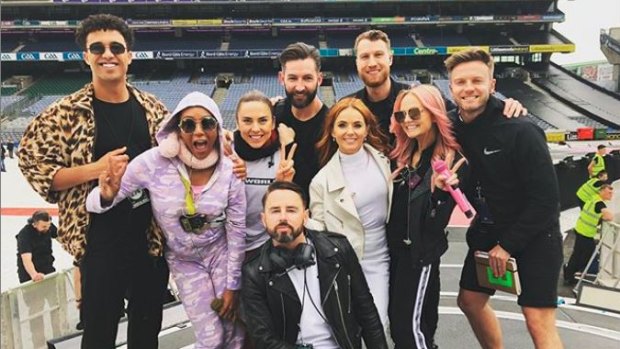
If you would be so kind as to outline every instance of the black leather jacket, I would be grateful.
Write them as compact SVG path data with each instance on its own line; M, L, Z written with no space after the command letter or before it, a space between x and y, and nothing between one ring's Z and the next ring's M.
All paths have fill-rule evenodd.
M362 336L369 349L387 349L386 339L382 325L360 265L354 251L345 236L333 233L307 230L306 237L314 244L317 260L321 298L320 303L338 344L342 349L360 349ZM243 266L243 286L241 290L242 313L249 333L255 342L256 348L275 349L294 348L299 332L299 324L302 310L300 301L293 284L287 274L277 273L269 257L272 244L271 239L261 247L260 252Z
M439 189L435 189L434 193L431 192L431 185L432 169L430 168L433 146L423 151L420 168L423 173L423 177L417 186L412 191L399 176L394 182L394 193L390 220L387 228L388 244L392 255L396 255L405 248L412 254L412 268L421 268L426 265L437 262L448 248L446 227L449 222L455 203L450 194ZM458 176L462 182L467 173L467 165L463 164L458 172ZM456 160L460 159L459 155Z

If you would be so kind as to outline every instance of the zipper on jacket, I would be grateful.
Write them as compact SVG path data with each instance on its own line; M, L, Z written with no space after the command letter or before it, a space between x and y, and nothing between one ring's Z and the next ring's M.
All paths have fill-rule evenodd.
M283 328L282 339L284 340L286 339L285 335L286 331L286 319L284 303L283 295L284 294L280 293L281 303L282 312L283 320ZM302 310L303 312L303 309Z
M341 269L338 269L335 275L331 284L326 293L325 297L322 302L321 305L321 306L325 306L324 305L328 297L330 292L334 286L335 282L336 284L336 279Z
M410 238L410 203L411 189L407 183L405 183L407 186L407 213L406 211L407 216L406 235L406 239L402 240L407 246L411 246L412 242Z
M352 313L351 312L351 302L352 304L351 295L351 278L350 274L347 275L348 285L348 301L349 299L348 308L348 314Z
M354 348L354 347L349 336L347 328L345 323L342 306L338 291L338 285L336 280L334 280L334 289L336 296L339 312L340 317L346 340L347 338L347 343L349 344L350 348Z

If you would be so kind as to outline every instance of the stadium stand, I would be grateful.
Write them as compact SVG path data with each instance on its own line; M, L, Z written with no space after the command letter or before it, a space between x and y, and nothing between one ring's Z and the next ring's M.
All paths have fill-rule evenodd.
M3 111L8 108L15 103L16 103L24 99L24 96L9 95L7 96L3 95L0 99L1 101L0 106L1 104L1 110Z
M326 42L329 48L353 48L355 39L357 35L362 32L360 30L342 29L337 30L335 29L326 29L325 32Z
M416 47L417 45L413 38L415 34L411 33L409 29L401 29L393 28L387 29L386 27L385 31L389 36L391 43L391 47Z
M18 34L8 33L2 33L2 39L0 42L0 51L3 52L13 52L19 45L20 41L19 36Z
M18 90L18 88L14 86L6 86L8 87L2 86L1 89L1 96L9 96L15 94Z
M39 100L23 110L23 115L27 115L34 116L38 114L44 110L48 106L65 95L45 95Z
M219 50L221 45L223 33L218 30L196 30L192 31L188 30L184 31L182 36L176 36L175 30L163 30L161 31L136 32L136 42L134 47L134 51L163 50Z
M189 83L190 75L188 74L181 74L181 73L168 80L133 81L135 86L140 89L155 95L165 104L169 111L173 111L179 101L190 92L197 91L212 96L214 85Z
M52 95L62 95L71 93L82 87L87 83L90 82L90 78L89 74L83 73L64 73L62 74L54 74L46 76L40 79L31 86L26 89L25 93L31 96Z
M40 52L49 51L53 52L78 50L78 46L76 45L73 33L64 31L59 33L38 33L37 35L33 35L23 42L24 46L18 51L23 52Z
M221 107L225 128L234 129L234 111L239 97L251 89L259 89L269 96L285 95L284 90L277 80L277 53L291 42L303 41L320 48L325 79L318 94L327 105L360 89L363 85L356 72L353 48L355 38L360 32L374 27L389 33L395 54L391 77L404 83L429 82L439 87L446 97L450 98L449 84L442 63L448 53L473 45L486 46L497 58L497 96L502 99L510 97L521 101L530 110L529 119L546 131L563 130L565 138L575 137L578 129L588 127L618 133L620 102L584 83L549 63L553 52L571 52L575 47L570 41L552 30L553 23L564 21L564 15L557 7L557 0L496 1L462 0L456 1L386 0L382 1L276 0L247 1L171 0L50 0L8 1L2 3L2 78L25 75L32 77L34 84L2 89L2 111L18 109L16 113L3 118L0 139L18 139L33 116L61 96L77 90L90 80L90 73L81 60L71 32L78 20L92 13L111 13L125 17L136 30L136 44L132 50L142 53L131 62L129 81L140 89L155 94L172 110L183 96L192 91L199 91L212 96ZM442 267L442 292L441 323L437 337L439 346L448 348L475 347L477 343L456 303L455 295L458 291L458 269ZM577 317L572 305L559 316L563 339L575 348L616 347L607 343L619 337L616 323L591 311ZM507 329L506 348L522 348L529 346L524 323L502 316L502 327ZM162 333L161 349L189 347L193 341L190 326L179 331ZM577 318L595 318L602 334L597 336L582 329L572 331L571 326L581 326ZM520 309L513 299L495 297L505 314L520 314ZM464 233L451 231L451 251L464 251ZM64 53L46 61L37 55L18 55L27 51ZM520 78L510 75L501 68L516 65L525 72ZM573 199L576 188L562 184L562 189ZM215 51L213 55L201 55L201 51ZM3 345L7 337L3 321ZM427 46L435 49L419 50Z
M241 50L242 49L266 49L281 50L291 43L302 41L319 48L318 32L315 30L282 30L276 35L270 30L254 31L240 31L236 30L231 33L229 49Z
M447 31L442 30L440 31L425 31L418 34L422 43L426 46L443 46L447 45L462 46L468 46L472 44L469 41L465 36L454 33Z

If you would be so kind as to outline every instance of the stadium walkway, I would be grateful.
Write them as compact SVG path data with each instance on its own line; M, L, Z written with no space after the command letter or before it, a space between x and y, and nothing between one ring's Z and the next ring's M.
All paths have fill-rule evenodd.
M441 270L442 286L439 327L436 339L440 348L477 348L478 344L465 318L456 305L456 297L463 258L466 252L465 229L461 227L451 227L449 236L450 248L442 259ZM20 208L23 213L38 207L54 208L45 202L32 191L19 172L16 165L16 159L7 159L8 172L1 173L1 230L2 290L17 285L15 260L16 242L14 236L25 223L26 217L7 210L9 208ZM575 306L570 290L561 286L559 291L565 304L559 306L557 315L560 334L566 349L590 348L609 349L620 347L620 315L612 313ZM498 312L504 334L505 348L533 348L515 297L499 292L492 300L494 307ZM184 316L180 316L181 325L164 330L160 336L160 349L193 348L193 331L190 325L183 321ZM71 267L71 257L54 241L54 251L57 269L62 270ZM569 210L562 213L562 231L569 229L576 219L576 210Z

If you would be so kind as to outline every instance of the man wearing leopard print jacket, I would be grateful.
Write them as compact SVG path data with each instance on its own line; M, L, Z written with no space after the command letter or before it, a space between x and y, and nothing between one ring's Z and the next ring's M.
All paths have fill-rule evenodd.
M168 279L168 268L163 258L163 234L153 219L148 191L136 192L113 209L103 214L89 214L86 210L86 198L101 172L107 168L109 162L127 162L156 144L154 137L160 122L168 113L165 107L158 99L127 84L127 71L132 59L133 34L123 19L110 15L91 15L81 23L76 32L76 41L83 49L84 60L92 71L92 81L83 88L55 102L33 120L23 136L19 150L19 167L32 186L46 201L59 204L59 220L58 240L79 264L82 276L82 297L81 306L84 328L81 348L114 348L119 322L124 306L124 297L128 298L128 347L142 349L157 348L162 316L162 305Z

